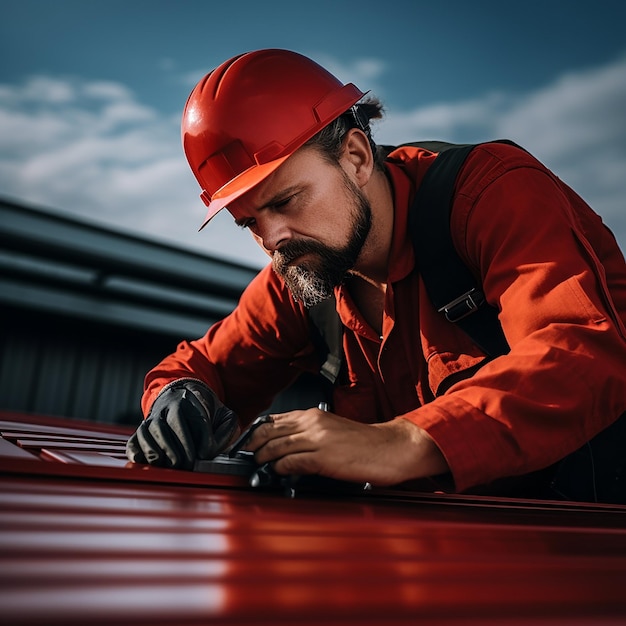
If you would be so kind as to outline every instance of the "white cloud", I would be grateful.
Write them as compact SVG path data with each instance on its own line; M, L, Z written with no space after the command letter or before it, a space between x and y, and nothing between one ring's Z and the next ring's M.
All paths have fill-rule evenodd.
M126 86L110 81L92 81L87 83L81 84L81 94L93 99L102 100L107 100L115 102L122 101L132 102L134 98L133 94Z
M0 85L0 195L86 218L106 225L257 265L265 263L265 256L251 240L249 236L224 219L216 223L216 228L196 233L206 209L198 197L199 189L186 165L180 144L179 116L165 117L138 102L130 90L117 83L34 77L17 86Z
M530 95L498 120L498 131L515 137L573 187L597 210L616 231L624 249L626 249L626 220L624 201L626 194L626 125L626 57L606 67L565 76L549 87Z
M344 83L352 82L363 91L368 90L377 94L380 98L384 95L382 87L377 83L377 79L383 76L387 67L382 60L372 57L357 58L349 62L332 57L324 53L316 54L312 52L309 56Z
M180 146L179 116L165 116L139 102L127 87L110 82L44 77L34 77L19 85L0 85L0 194L47 208L57 209L125 230L256 265L266 263L266 257L251 240L249 234L235 227L227 211L218 215L208 228L197 234L205 209L198 197L199 189L187 166ZM607 220L626 249L626 218L623 199L626 195L626 124L622 113L626 108L626 58L607 66L569 74L534 92L514 95L491 93L480 98L452 103L442 103L404 111L389 109L388 117L374 133L380 143L396 143L420 139L440 139L452 141L477 141L506 136L525 146L589 201ZM375 60L358 60L348 66L317 56L317 60L343 79L370 85L384 73L384 65Z
M75 90L73 85L65 81L43 76L31 78L24 86L19 96L22 101L29 102L45 103L55 105L64 105L75 100Z
M464 141L464 137L470 133L479 137L485 137L493 122L493 114L502 104L502 97L495 95L489 95L483 98L455 103L443 103L424 106L413 110L405 111L398 111L391 108L387 111L386 117L374 131L376 140L382 143L396 144L411 141L423 140Z
M524 94L489 94L481 99L427 106L411 111L391 111L388 119L382 122L375 135L379 142L392 144L421 139L437 139L462 142L481 141L498 138L509 138L524 146L585 198L613 229L622 247L626 251L626 213L624 205L626 184L626 57L604 67L566 74L539 90Z

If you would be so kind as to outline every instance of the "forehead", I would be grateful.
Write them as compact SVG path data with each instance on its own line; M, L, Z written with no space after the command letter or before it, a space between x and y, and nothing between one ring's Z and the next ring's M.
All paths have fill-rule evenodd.
M304 146L298 150L271 174L252 189L241 196L227 207L230 213L236 218L242 214L257 210L291 193L306 185L310 185L319 175L320 167L327 163L318 149L311 146Z

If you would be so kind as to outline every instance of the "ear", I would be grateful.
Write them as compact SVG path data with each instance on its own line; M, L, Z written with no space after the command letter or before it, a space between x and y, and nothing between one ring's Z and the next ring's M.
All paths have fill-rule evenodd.
M368 138L364 132L356 128L349 130L343 140L342 153L340 159L340 165L344 170L355 182L360 187L364 187L371 177L374 167L374 159Z

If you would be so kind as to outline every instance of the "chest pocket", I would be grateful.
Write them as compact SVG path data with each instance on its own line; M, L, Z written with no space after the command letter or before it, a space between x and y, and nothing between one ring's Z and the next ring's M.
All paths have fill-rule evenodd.
M422 352L426 361L428 382L432 394L436 397L446 392L455 382L469 378L479 369L489 361L490 357L458 326L449 322L433 307L426 294L422 283L419 287L420 294L419 313L420 336Z

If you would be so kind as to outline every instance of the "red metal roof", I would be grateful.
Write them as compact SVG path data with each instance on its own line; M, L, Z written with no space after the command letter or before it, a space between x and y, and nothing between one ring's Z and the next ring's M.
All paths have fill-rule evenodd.
M308 492L289 500L280 493L252 490L243 477L206 473L194 473L136 466L126 462L123 448L130 431L118 426L0 413L0 521L0 613L5 624L325 624L574 624L626 624L626 507L371 490L360 494Z

